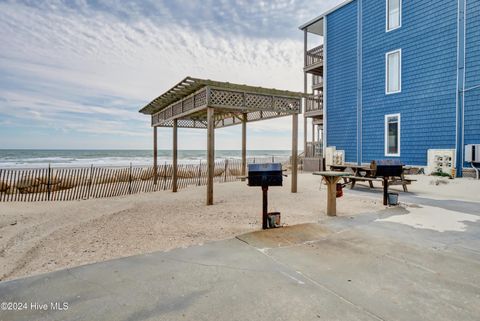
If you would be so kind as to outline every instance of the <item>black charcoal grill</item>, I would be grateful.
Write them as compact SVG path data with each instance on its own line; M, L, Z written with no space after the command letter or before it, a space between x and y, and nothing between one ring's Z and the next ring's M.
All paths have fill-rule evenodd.
M396 160L378 160L372 162L372 165L375 169L375 177L383 177L383 183L384 191L383 204L388 206L388 181L389 177L401 177L403 173L403 164Z
M279 163L266 163L264 164L248 164L248 186L259 186L262 188L263 196L263 205L262 228L265 229L276 227L280 224L279 220L280 213L268 213L268 186L282 186L283 182L282 165ZM277 217L276 222L275 223L273 217ZM272 219L270 221L269 219L271 215Z
M376 167L375 175L377 176L384 177L399 177L402 175L403 171L403 164L399 163L398 161L384 160L377 160L379 161L375 161Z

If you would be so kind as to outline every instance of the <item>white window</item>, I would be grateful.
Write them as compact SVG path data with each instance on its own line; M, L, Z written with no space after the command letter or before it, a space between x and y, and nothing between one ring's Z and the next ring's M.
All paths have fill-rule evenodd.
M400 156L400 114L385 115L385 156Z
M401 49L400 49L386 53L386 94L398 93L401 92Z
M387 32L398 28L401 27L401 16L402 0L386 0L386 30Z

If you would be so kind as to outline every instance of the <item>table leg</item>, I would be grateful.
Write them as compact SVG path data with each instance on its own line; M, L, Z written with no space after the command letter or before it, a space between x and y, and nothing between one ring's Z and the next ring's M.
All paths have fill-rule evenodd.
M388 177L384 177L383 180L383 205L388 205Z
M351 178L350 181L351 183L350 188L353 189L355 185L356 181L356 179L355 178Z
M353 171L353 176L356 177L361 177L361 174L359 169L358 168L354 168ZM355 179L351 179L351 187L349 188L353 189L355 187L356 181Z
M347 178L343 178L344 183L347 184L349 183L349 180ZM346 167L345 169L341 170L341 172L345 172L346 171Z
M336 216L336 184L338 180L336 179L328 179L327 181L328 185L328 189L327 194L328 192L327 199L327 215L330 216Z
M369 184L370 188L374 188L373 183L372 181L369 181ZM366 177L370 178L367 174Z

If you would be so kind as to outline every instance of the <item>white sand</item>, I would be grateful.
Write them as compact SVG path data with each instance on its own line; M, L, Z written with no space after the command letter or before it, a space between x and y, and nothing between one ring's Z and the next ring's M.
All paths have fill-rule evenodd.
M0 203L0 280L11 279L109 259L197 244L213 240L223 239L261 228L261 188L246 187L246 182L215 184L215 206L205 206L206 187L193 187L174 193L166 191L133 195L129 196L81 201L30 203ZM290 194L290 179L286 179L283 187L271 187L269 193L269 211L281 211L282 222L290 225L328 219L325 215L326 201L326 186L319 190L320 178L307 173L299 175L299 193ZM409 190L419 196L437 199L461 199L480 202L480 182L472 179L441 179L423 176L413 176L419 181L410 186ZM455 229L464 229L461 222L472 218L459 217L456 212L452 219L452 213L438 212L431 217L432 208L422 211L409 206L410 213L417 215L391 219L438 230L446 230L446 225L456 222ZM337 201L338 216L349 216L383 209L381 193L353 196L346 188L344 197ZM430 219L437 220L439 215L446 220L444 225L428 226ZM444 182L436 185L437 180ZM402 188L395 186L396 191Z
M377 219L376 221L390 222L403 224L416 228L433 230L438 232L453 231L459 231L457 232L465 231L467 226L464 222L473 222L480 221L480 216L462 213L441 208L428 206L424 206L417 208L408 208L409 212L408 214L400 215L394 215L384 219Z
M459 178L451 179L443 177L428 176L422 175L413 175L409 178L417 179L417 181L412 183L409 187L409 191L417 195L417 196L441 200L460 200L476 202L480 202L480 181L472 178ZM396 189L401 190L401 186L395 186Z
M401 215L394 215L384 219L377 219L376 221L392 222L406 225L421 229L427 229L439 232L452 231L462 232L466 230L467 226L466 222L473 222L480 221L480 216L467 214L438 207L421 205L413 207L406 206L408 213ZM447 178L430 176L419 175L410 177L418 180L409 187L409 191L420 197L438 200L459 200L473 202L479 202L479 215L480 213L480 180L476 180L472 178L451 179ZM397 186L393 188L400 191L401 187Z
M2 280L41 273L114 258L202 243L206 241L223 239L261 228L261 189L246 186L246 182L215 184L215 206L205 206L206 187L193 187L173 193L167 191L152 193L138 194L129 196L81 201L30 203L0 203L0 276ZM309 222L317 222L321 217L325 218L326 198L326 186L319 191L320 177L302 173L299 177L299 193L290 194L290 181L287 177L283 187L272 187L269 191L269 211L281 211L282 222L290 225ZM350 215L382 209L381 199L363 198L347 195L338 202L338 215Z

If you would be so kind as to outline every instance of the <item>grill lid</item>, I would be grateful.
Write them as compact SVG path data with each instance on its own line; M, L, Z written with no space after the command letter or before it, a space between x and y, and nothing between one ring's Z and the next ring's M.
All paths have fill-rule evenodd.
M248 164L248 171L251 172L267 172L278 171L282 171L282 167L281 163L266 163L264 164Z
M388 159L384 160L377 160L372 162L372 167L375 168L375 176L381 176L385 177L392 176L401 176L403 172L403 165L399 160L395 160Z

